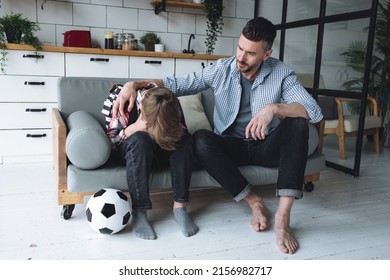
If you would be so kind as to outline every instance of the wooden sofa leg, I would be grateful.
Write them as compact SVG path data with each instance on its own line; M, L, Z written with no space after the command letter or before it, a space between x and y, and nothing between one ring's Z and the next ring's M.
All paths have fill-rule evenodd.
M379 135L379 128L377 128L376 127L375 132L373 136L374 150L377 153L381 152L380 151Z
M343 134L339 134L341 135L338 135L339 153L339 158L342 160L346 159L345 158L345 139Z
M61 217L65 220L66 220L70 219L73 213L74 207L75 209L75 204L70 204L66 205L63 205L63 208L61 212Z
M311 175L306 175L304 179L304 190L308 192L312 192L314 189L314 183L312 182L319 181L320 177L320 173L316 173Z
M84 202L84 197L92 195L94 193L86 192L70 192L63 186L59 189L58 196L58 204L63 206L63 208L61 212L61 217L66 220L70 219L71 217L76 204L83 204Z

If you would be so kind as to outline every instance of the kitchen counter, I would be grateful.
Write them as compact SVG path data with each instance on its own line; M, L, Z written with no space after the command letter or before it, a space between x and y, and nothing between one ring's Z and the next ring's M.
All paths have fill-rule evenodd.
M173 58L190 59L199 59L216 60L227 56L217 55L201 54L197 54L169 52L159 52L128 50L107 49L97 48L90 48L70 47L56 46L42 45L42 51L51 52L75 53L82 54L100 54L128 56L143 57L145 56L150 57ZM6 48L10 50L24 50L35 51L35 48L29 45L13 44L6 44Z

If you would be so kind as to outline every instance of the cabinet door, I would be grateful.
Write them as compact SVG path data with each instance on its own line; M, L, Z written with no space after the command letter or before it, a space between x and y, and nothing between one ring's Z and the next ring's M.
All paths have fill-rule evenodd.
M206 66L207 64L207 60L191 59L176 59L175 72L175 76L177 77L181 77L191 72L195 72L200 70Z
M33 75L56 76L64 76L64 53L44 52L25 51L15 50L7 50L7 65L5 69L6 74L11 75Z
M5 76L0 76L0 83L1 87L0 94L0 102L57 102L57 85L58 77L32 76L11 76L7 75Z
M129 59L127 56L105 55L81 54L68 54L68 52L65 56L66 66L66 76L83 77L97 77L120 78L129 78L129 70L128 63Z
M56 103L0 103L0 119L4 121L0 124L0 129L14 129L37 128L51 128L52 124L51 117L52 108L58 107Z
M130 78L142 79L146 79L161 78L165 76L170 76L174 75L174 58L146 57L130 57Z
M45 155L52 154L52 133L51 129L36 129L32 130L0 130L0 138L2 142L0 146L0 156L8 156Z

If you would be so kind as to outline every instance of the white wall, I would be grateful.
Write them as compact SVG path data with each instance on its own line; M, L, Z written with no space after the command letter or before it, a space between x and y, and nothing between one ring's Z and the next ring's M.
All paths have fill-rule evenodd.
M117 33L127 32L132 33L138 38L146 31L155 31L161 38L166 47L166 51L179 52L188 48L188 38L191 33L195 34L196 40L192 40L191 47L197 53L205 53L206 18L203 10L193 9L186 9L174 7L168 7L166 12L155 15L153 8L149 0L64 0L60 1L28 0L0 0L0 16L12 12L21 13L26 17L39 23L41 28L37 35L44 44L60 46L63 44L63 33L68 30L90 30L94 46L104 46L104 31L113 31ZM254 16L254 0L223 0L223 11L224 23L223 34L219 38L216 44L214 54L223 55L231 55L235 53L236 43L242 29L246 22Z
M117 33L128 32L132 33L138 38L146 31L156 31L166 46L166 51L179 52L188 48L188 38L191 33L195 34L196 40L192 40L191 47L197 53L205 53L206 18L202 10L168 7L166 12L155 15L150 0L59 0L55 1L33 0L0 0L0 16L11 12L20 13L34 21L40 23L41 30L36 34L44 44L61 46L63 42L63 33L68 30L77 29L90 30L94 46L104 46L104 31L113 31ZM344 28L326 31L326 40L324 44L324 63L321 74L325 77L327 88L340 89L343 82L354 74L345 64L345 59L339 54L347 49L349 43L356 39L362 39L367 33L361 31L366 24L354 24L360 21L355 21ZM223 0L223 7L224 26L223 31L216 44L214 54L223 55L234 55L238 38L245 23L254 16L255 0ZM306 28L296 33L291 31L286 43L285 62L294 67L297 72L314 72L314 60L316 31L311 28ZM317 13L319 0L290 0L289 19L311 17ZM276 24L280 23L281 15L282 0L260 0L259 15L266 17ZM371 1L363 0L341 1L329 6L328 14L367 8ZM274 45L273 57L279 57L279 33ZM345 5L341 8L337 5Z

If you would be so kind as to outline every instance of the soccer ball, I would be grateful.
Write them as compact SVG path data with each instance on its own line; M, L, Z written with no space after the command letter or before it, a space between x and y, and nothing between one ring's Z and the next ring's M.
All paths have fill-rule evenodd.
M122 230L128 222L130 217L130 207L127 196L120 190L109 188L103 188L91 196L86 206L86 215L88 223L93 229L99 233L108 234L114 234Z

